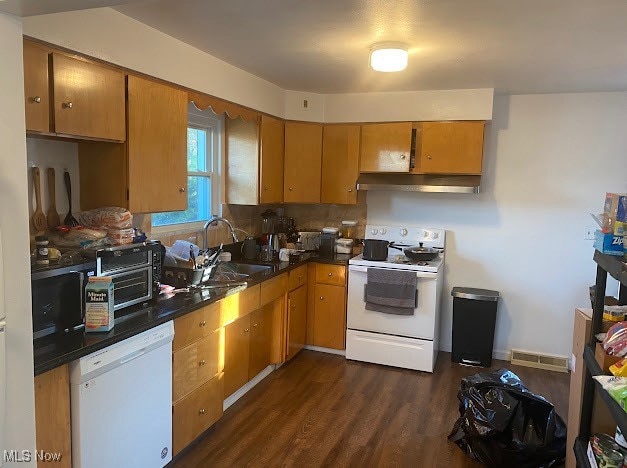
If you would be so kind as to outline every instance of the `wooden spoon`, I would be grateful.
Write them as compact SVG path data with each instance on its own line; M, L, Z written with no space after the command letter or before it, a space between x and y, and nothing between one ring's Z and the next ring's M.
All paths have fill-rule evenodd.
M47 171L48 186L49 196L49 207L47 213L47 220L49 228L54 228L60 225L60 217L57 211L56 206L56 198L55 175L55 168L48 168Z
M40 171L38 167L33 167L32 173L33 177L33 182L35 189L36 204L36 208L32 218L33 227L38 231L45 231L47 224L47 220L45 215L42 209L40 181Z

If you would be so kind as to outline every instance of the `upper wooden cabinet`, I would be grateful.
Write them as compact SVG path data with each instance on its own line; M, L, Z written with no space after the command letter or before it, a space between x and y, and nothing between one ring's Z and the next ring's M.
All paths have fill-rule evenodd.
M419 154L414 172L433 174L481 174L482 170L483 146L485 121L461 121L459 122L422 122L418 124L417 133L417 145L420 149Z
M323 132L322 167L321 184L321 202L333 204L357 204L356 182L359 172L360 125L324 125Z
M267 116L262 115L260 126L260 141L261 145L260 156L260 166L259 203L281 203L283 200L283 184L284 148L284 121Z
M125 103L124 74L119 71L53 52L52 56L53 88L53 105L54 129L56 133L111 140L124 141L126 133L125 128Z
M35 43L28 41L24 41L23 49L24 69L25 122L27 131L40 132L46 133L50 132L50 111L49 88L49 51L43 47Z
M79 147L80 189L81 209L85 210L105 206L121 206L138 213L184 210L187 206L187 95L183 90L135 76L128 76L128 136L125 144L93 142L80 142Z
M281 203L283 199L283 178L284 136L283 121L264 115L257 121L246 121L240 118L234 119L226 118L226 203L235 204L255 205L261 203Z
M321 174L322 152L322 125L315 123L285 122L285 152L284 175L284 190L283 195L285 203L319 203L321 199Z
M407 122L393 123L365 124L361 125L361 149L360 172L409 172L410 168L412 133L412 122Z

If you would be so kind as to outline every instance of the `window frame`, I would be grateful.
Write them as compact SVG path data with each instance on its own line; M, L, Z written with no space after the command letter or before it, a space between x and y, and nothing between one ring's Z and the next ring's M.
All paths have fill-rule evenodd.
M211 202L209 215L221 215L221 195L223 167L223 139L224 117L214 114L210 108L204 111L200 110L191 102L188 109L188 120L186 128L207 130L206 158L207 171L187 171L187 177L193 176L206 177L210 179ZM151 232L157 234L177 232L185 232L201 230L208 219L183 223L155 226L151 218Z

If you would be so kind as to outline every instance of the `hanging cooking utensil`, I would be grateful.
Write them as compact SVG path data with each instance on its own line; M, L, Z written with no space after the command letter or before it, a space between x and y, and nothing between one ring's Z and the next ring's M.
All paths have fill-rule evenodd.
M49 228L55 228L60 225L60 217L57 211L56 205L56 201L55 168L48 168L47 171L48 189L49 207L47 213L47 222Z
M33 226L36 231L45 231L47 224L47 220L42 208L40 180L40 171L38 167L33 167L32 169L33 183L35 190L36 207L32 217L32 222Z
M64 174L64 178L68 199L68 205L69 207L68 212L64 220L64 224L68 226L78 226L79 224L72 214L72 200L71 181L69 172L65 170Z

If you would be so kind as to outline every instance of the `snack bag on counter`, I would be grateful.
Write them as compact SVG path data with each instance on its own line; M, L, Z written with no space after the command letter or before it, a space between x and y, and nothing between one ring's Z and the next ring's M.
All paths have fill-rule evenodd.
M106 245L108 242L106 238L107 234L106 231L97 230L78 225L73 227L63 226L57 227L57 233L51 236L50 237L51 243L57 247L66 248L82 248L93 247L102 244Z
M623 321L615 324L610 327L602 344L606 352L611 355L622 357L627 356L627 322Z
M132 214L124 208L118 207L104 207L82 212L79 216L80 223L86 226L96 228L101 228L107 230L120 230L132 228L133 218Z
M613 364L609 367L610 372L615 376L620 377L627 377L627 358L625 358Z
M627 377L621 377L600 375L593 378L598 381L607 392L611 395L613 399L617 401L623 410L627 410Z

